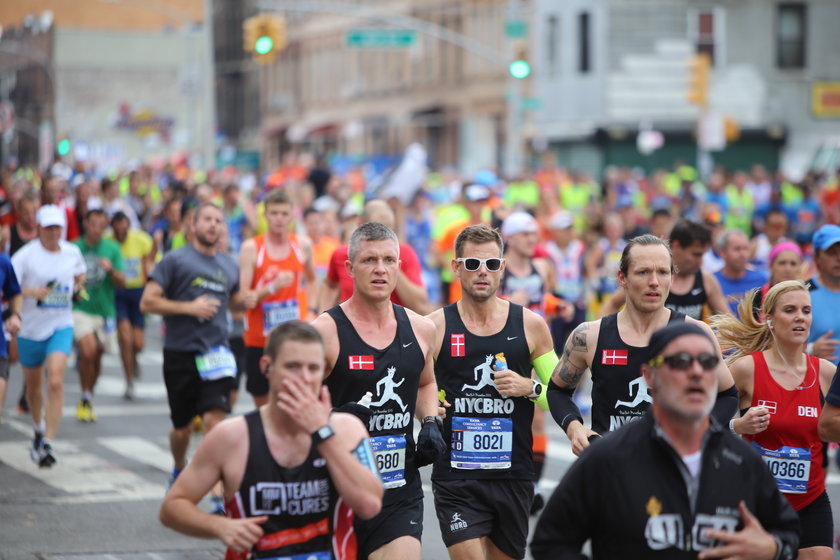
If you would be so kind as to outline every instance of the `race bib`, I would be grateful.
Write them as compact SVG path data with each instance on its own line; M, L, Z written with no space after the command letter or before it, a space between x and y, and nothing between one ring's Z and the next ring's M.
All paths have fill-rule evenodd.
M131 282L139 279L141 275L141 260L138 258L125 258L124 261L126 282Z
M807 449L784 446L776 450L767 450L754 441L754 446L761 455L774 477L780 492L794 494L804 494L807 490L810 472L811 452Z
M236 359L230 349L225 346L220 345L215 347L204 353L196 356L196 365L202 380L207 381L211 381L227 377L235 377L237 370Z
M451 467L457 469L471 470L484 469L511 469L512 446L513 442L512 429L512 418L479 418L453 417L451 437Z
M387 435L371 437L370 441L377 467L385 489L395 488L405 486L405 466L406 444L405 435Z
M72 292L68 286L57 285L53 287L44 299L39 301L38 307L45 309L56 309L69 308L72 301Z
M296 299L282 301L266 302L262 304L264 332L268 333L276 326L282 323L300 318L298 303Z

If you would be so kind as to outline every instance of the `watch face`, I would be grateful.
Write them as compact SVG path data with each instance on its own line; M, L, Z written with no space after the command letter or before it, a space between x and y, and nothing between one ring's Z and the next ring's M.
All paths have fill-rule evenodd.
M321 428L317 432L320 439L323 440L328 438L334 435L334 430L328 425L326 425Z

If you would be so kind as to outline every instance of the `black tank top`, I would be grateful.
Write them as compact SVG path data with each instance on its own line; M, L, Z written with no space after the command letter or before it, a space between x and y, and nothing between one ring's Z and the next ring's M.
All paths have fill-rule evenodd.
M617 429L626 423L641 417L650 406L651 398L641 373L640 368L647 356L647 347L637 347L626 344L620 337L617 325L617 313L602 317L596 348L591 367L592 381L592 429L601 434ZM685 321L685 314L672 310L668 322Z
M340 348L336 363L325 381L330 391L333 406L340 406L349 402L358 402L368 391L372 393L371 418L368 428L375 457L386 489L419 486L420 482L414 459L415 443L413 438L414 416L420 375L425 363L425 358L404 307L392 304L398 322L394 341L383 349L374 348L363 341L339 305L326 311L336 323Z
M514 276L507 267L503 274L500 287L500 293L507 297L516 291L523 290L528 296L528 308L534 310L539 310L542 304L544 292L544 283L542 278L532 262L530 273L525 276Z
M439 480L470 479L533 479L532 430L534 404L525 397L502 397L492 382L491 375L500 359L506 359L507 368L529 378L532 366L523 320L523 308L510 302L507 320L500 332L487 336L476 336L465 327L455 303L444 307L445 333L435 366L438 388L443 390L450 405L444 423L444 438L448 446L448 452L434 464L432 478Z
M23 240L19 234L17 225L13 225L10 229L10 240L9 255L12 256L22 247L28 242Z
M299 466L288 468L280 466L276 463L269 450L259 409L244 415L248 429L249 449L247 463L240 487L226 508L227 516L234 519L263 515L269 515L269 520L262 526L264 534L249 553L237 554L230 550L226 553L225 560L239 560L283 557L301 554L322 552L326 558L334 558L332 538L336 507L340 507L340 500L330 477L325 460L318 454L316 446L312 445L306 460Z
M703 314L703 306L707 300L707 295L704 288L702 271L698 270L695 275L694 282L689 292L679 295L670 292L665 302L665 307L674 311L682 313L696 320L702 320Z

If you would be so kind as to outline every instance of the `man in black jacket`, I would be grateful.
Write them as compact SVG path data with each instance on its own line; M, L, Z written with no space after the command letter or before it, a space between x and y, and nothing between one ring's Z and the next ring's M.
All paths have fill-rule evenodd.
M668 325L652 334L646 363L641 368L652 397L651 409L638 421L630 423L593 444L569 470L548 503L538 523L531 546L534 560L582 558L581 547L591 538L593 559L630 558L733 558L778 559L795 558L799 540L799 519L777 487L771 474L755 450L719 425L710 415L718 385L714 370L719 358L715 345L706 331L693 323L683 322Z

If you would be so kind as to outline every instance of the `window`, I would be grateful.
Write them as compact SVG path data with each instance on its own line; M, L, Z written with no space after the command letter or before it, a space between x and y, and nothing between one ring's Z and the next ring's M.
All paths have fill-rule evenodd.
M722 47L724 32L724 11L719 8L709 8L707 9L697 9L689 11L688 31L689 39L694 45L695 53L707 53L714 65L723 59Z
M588 73L591 69L591 50L590 39L591 35L590 30L590 14L587 12L581 12L578 17L578 45L579 49L578 70L581 73Z
M777 64L779 68L805 68L805 44L807 32L806 23L806 5L799 3L785 3L778 6L777 29Z
M556 73L559 69L559 41L559 18L555 15L551 15L547 21L547 27L546 58L548 70L550 74Z

